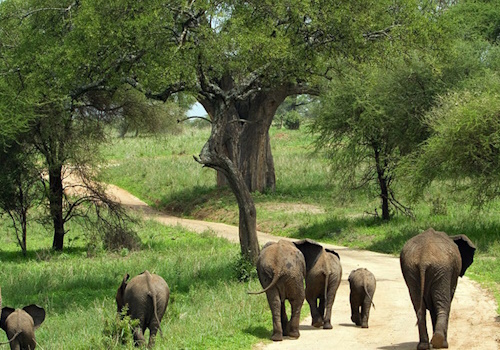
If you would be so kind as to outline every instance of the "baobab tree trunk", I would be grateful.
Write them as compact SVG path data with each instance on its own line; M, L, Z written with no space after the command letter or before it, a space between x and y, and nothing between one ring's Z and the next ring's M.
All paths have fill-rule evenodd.
M258 92L244 100L234 101L235 119L227 125L226 135L224 144L225 148L225 153L238 168L250 192L276 191L276 179L274 161L272 154L269 132L276 110L286 97L295 92L294 86L280 86L270 91ZM216 181L219 186L228 185L227 180L223 174L219 172ZM214 111L212 107L202 103L209 114Z
M227 130L231 130L238 124L235 121L235 112L230 103L222 98L210 100L210 105L212 121L212 130L209 139L204 146L200 153L199 158L195 158L199 163L216 170L223 175L234 194L237 200L239 211L239 234L241 251L242 255L254 263L257 261L260 251L257 234L256 226L256 208L251 194L237 165L229 158L235 156L232 140L233 134L227 134Z

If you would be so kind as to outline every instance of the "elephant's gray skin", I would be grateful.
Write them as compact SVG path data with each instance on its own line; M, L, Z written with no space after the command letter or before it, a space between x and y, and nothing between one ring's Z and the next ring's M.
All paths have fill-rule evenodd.
M361 326L363 328L368 328L368 322L371 305L373 304L373 298L376 287L376 280L374 274L365 268L358 268L350 273L348 279L350 286L351 319L357 326Z
M306 262L306 290L305 288L306 299L310 306L313 327L319 327L323 326L324 329L331 329L331 313L336 294L341 281L342 271L339 255L334 250L325 249L318 243L309 239L293 242L303 254Z
M266 292L267 299L272 313L273 327L273 333L271 339L274 341L282 341L284 335L293 338L298 338L300 335L299 331L300 315L305 296L304 285L304 280L306 269L306 263L303 255L296 247L293 243L285 240L280 240L277 242L269 242L261 250L257 263L257 270L259 279L261 284L264 289L258 292L249 292L249 294L258 294ZM289 301L291 305L291 316L289 322L286 313L285 304L285 300Z
M3 307L2 309L0 321L0 326L6 333L12 350L33 350L36 346L35 331L43 322L45 318L45 309L33 304L20 309L15 309L8 307Z
M143 345L145 342L144 333L147 327L150 332L148 347L152 347L154 345L156 333L160 328L160 324L168 304L170 293L169 287L163 278L155 274L151 274L146 270L141 274L134 277L127 283L130 274L125 275L116 295L117 311L121 312L123 307L128 305L128 313L132 319L139 319L139 325L134 330L134 340L136 345Z
M419 333L419 343L417 349L429 349L430 345L426 325L426 310L430 311L433 328L433 335L431 342L433 348L448 348L447 334L451 303L456 289L458 276L463 276L467 268L472 264L474 253L476 248L466 235L461 235L449 237L446 233L436 231L431 228L410 239L404 246L401 252L400 261L403 275L416 313Z

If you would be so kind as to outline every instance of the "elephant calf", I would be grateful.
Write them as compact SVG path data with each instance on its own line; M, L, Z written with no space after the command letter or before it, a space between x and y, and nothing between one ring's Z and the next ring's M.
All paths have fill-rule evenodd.
M150 332L148 347L154 346L155 337L168 304L170 292L168 285L163 278L146 270L141 274L134 277L127 283L130 274L125 275L116 295L117 310L120 314L124 306L128 305L128 313L132 319L139 319L139 326L134 330L134 340L136 345L141 345L145 343L144 333L147 327Z
M426 310L430 311L433 328L433 335L431 342L434 349L441 348L448 348L447 333L451 305L459 276L463 276L466 270L472 263L476 248L466 235L461 235L449 237L446 233L437 231L431 228L408 240L401 251L400 260L402 272L409 291L410 297L416 313L419 333L419 343L417 349L429 349L430 347L426 324Z
M333 305L337 291L341 282L342 270L339 256L335 251L325 248L313 240L305 239L294 243L303 254L306 262L306 287L305 292L307 301L310 306L313 327L322 327L325 329L331 329L331 314Z
M368 322L371 305L373 304L373 298L376 287L376 280L374 274L365 268L360 268L351 272L348 278L350 286L351 319L357 326L361 326L363 328L368 328Z
M33 304L20 309L15 309L8 307L3 307L1 311L0 326L6 333L12 350L33 350L36 346L35 331L43 322L45 318L45 309Z

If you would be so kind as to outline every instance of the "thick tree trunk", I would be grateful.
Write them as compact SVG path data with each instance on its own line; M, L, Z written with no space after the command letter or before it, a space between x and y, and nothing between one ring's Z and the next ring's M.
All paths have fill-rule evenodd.
M226 136L224 141L225 153L238 168L250 192L275 191L276 183L274 160L272 154L269 132L276 110L286 97L292 93L293 89L288 86L280 86L271 91L257 93L245 100L232 102L235 114L232 122L227 124ZM219 172L217 176L217 182L218 186L228 185L227 180L223 174ZM207 101L200 101L211 116L214 109Z
M54 229L53 249L61 251L63 249L65 232L64 231L63 204L63 195L62 172L62 165L49 167L49 207Z
M256 264L260 251L256 227L256 208L251 193L246 185L242 175L236 164L229 158L234 155L231 141L233 134L227 134L227 130L231 130L232 125L235 119L234 114L234 109L223 99L215 99L210 101L210 105L212 113L212 131L209 139L201 151L198 161L205 166L212 168L223 174L228 184L232 190L237 200L239 211L239 233L241 253L251 261Z

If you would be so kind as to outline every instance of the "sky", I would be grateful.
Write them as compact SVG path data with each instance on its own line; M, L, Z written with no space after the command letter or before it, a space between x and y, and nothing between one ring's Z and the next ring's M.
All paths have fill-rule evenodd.
M199 102L196 102L191 109L187 112L188 117L197 116L206 116L207 114L207 113L203 107Z

